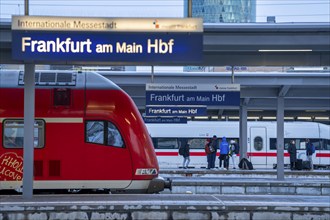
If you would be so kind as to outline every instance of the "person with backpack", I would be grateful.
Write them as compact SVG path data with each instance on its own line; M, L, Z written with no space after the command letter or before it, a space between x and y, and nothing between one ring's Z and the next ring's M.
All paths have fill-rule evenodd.
M219 160L220 160L219 164L219 168L222 169L222 161L224 161L224 168L228 170L229 168L229 155L228 157L229 151L229 145L227 141L226 142L226 137L224 137L223 136L222 141L220 145L220 153Z
M315 152L315 146L311 143L309 139L306 139L306 151L307 161L309 161L311 170L313 170L313 155Z
M236 169L236 158L239 153L239 147L237 143L236 144L235 140L231 140L230 143L230 148L229 155L231 158L233 166L233 169Z
M207 160L208 164L207 169L213 169L215 168L215 164L217 148L218 143L217 136L215 135L213 135L213 138L208 142L206 148L208 145L208 149L205 150L207 154Z
M292 139L287 150L290 156L290 169L293 170L295 169L295 164L297 160L297 151L295 143L294 139L293 141Z
M182 140L181 143L181 145L179 149L179 154L183 156L183 168L186 169L187 169L190 162L190 145L188 141L186 140Z

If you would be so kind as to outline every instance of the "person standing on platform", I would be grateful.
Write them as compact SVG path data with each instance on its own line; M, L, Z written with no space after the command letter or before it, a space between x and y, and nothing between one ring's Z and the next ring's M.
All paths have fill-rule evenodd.
M210 152L211 150L210 157L210 167L207 168L213 169L215 168L215 164L217 149L218 142L216 134L215 136L214 134L210 145Z
M224 161L224 168L228 170L229 166L229 156L228 158L229 150L229 145L227 141L226 142L226 137L224 137L223 136L222 141L220 145L220 154L219 158L220 160L219 164L219 168L222 169L222 161Z
M312 171L313 169L313 157L312 159L314 152L315 154L315 148L313 144L311 143L309 139L306 139L306 151L307 161L311 162L310 163L310 167Z
M295 164L297 160L297 151L295 143L294 139L293 141L292 139L287 150L290 156L290 168L291 170L295 169Z
M184 159L183 160L183 168L186 169L187 169L190 162L190 143L186 141L183 147L183 155L182 155Z
M206 141L205 148L205 152L207 157L207 161L208 165L207 164L207 169L210 169L211 167L211 153L210 148L212 140L211 139L207 139Z
M238 153L239 155L239 147L237 143L236 144L235 140L231 140L230 143L231 143L230 147L230 151L229 156L230 154L233 166L233 169L236 169L236 158Z

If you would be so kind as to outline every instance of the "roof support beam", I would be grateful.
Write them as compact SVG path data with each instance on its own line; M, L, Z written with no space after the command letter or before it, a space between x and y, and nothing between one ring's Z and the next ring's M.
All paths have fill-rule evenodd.
M243 103L243 105L247 106L250 100L250 98L244 98Z
M281 97L285 97L291 86L287 85L283 85L285 86L281 86L280 89L278 96Z

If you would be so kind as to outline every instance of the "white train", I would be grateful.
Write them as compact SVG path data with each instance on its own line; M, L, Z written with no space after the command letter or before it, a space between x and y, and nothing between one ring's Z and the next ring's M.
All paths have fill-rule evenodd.
M208 122L188 121L188 124L147 124L148 131L152 138L156 152L160 168L168 168L181 167L183 159L178 153L179 142L183 139L190 140L190 163L189 167L202 168L207 166L206 155L204 151L205 141L215 135L219 138L225 136L228 142L233 139L239 143L239 122ZM295 140L297 151L297 155L298 159L306 160L306 154L305 139L309 138L316 148L316 152L313 156L314 166L330 167L330 126L324 124L312 122L285 122L284 127L284 139L285 145L284 164L290 164L287 149L290 140ZM247 152L248 156L255 168L272 168L277 163L276 142L276 122L248 122L248 128L247 133L248 141ZM217 156L216 162L216 166L219 166L219 160Z

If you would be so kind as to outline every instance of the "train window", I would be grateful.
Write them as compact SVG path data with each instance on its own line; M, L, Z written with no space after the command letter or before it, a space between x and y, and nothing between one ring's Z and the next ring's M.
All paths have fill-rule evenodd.
M302 139L297 139L296 141L297 150L306 150L306 139L304 138ZM314 145L316 150L320 150L321 148L321 143L320 139L310 139L311 143ZM297 143L298 143L300 144L297 145Z
M11 120L5 120L3 124L3 141L4 139L3 146L6 148L23 148L24 134L24 125L23 120L9 119ZM42 120L35 120L34 127L34 147L36 148L40 148L44 147L45 127L45 122Z
M116 126L112 123L111 122L99 121L87 121L86 126L86 142L90 143L101 144L116 147L124 147L124 142L120 133Z
M296 149L299 150L306 150L306 143L305 138L285 138L284 141L284 149L287 150L289 145L290 141L293 140L295 141ZM311 143L314 145L317 150L321 149L321 143L320 139L310 139ZM276 138L270 138L270 148L271 150L275 150L277 149L276 144Z
M105 143L104 128L104 122L102 121L88 121L86 125L86 142L99 144L103 144Z
M263 148L263 139L259 136L258 136L254 138L254 149L257 151L261 151Z
M154 147L158 149L178 149L179 147L177 138L154 138Z
M276 150L277 148L277 139L275 138L270 138L270 149L272 150ZM291 140L295 140L296 144L296 147L299 142L296 141L296 139L285 138L284 141L284 149L287 150L289 146ZM298 150L298 147L297 148Z
M200 138L196 138L192 139L189 139L190 149L204 149L205 143L206 143L206 139Z
M330 150L330 139L325 139L324 142L324 150Z
M270 150L276 150L276 138L270 138Z
M119 131L116 127L115 125L108 121L107 126L107 145L117 147L124 147L124 143L121 135Z

